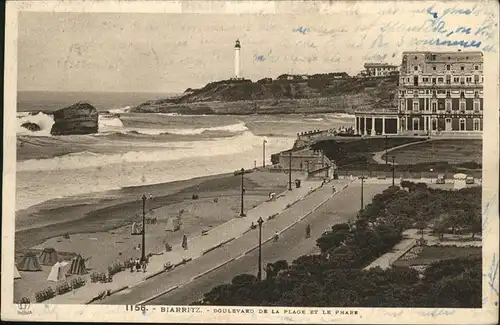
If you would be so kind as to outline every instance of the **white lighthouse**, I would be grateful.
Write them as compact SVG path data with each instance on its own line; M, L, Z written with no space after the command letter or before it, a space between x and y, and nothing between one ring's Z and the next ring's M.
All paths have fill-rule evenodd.
M235 49L235 63L234 61L235 67L234 65L235 71L235 79L240 79L240 48L241 48L239 39L238 41L237 39L236 42L234 49Z

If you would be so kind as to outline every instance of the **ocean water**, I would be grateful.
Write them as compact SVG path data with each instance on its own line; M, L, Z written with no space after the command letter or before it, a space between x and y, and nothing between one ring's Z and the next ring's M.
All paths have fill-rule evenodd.
M162 98L162 94L85 94L37 93L30 96L26 93L19 97L17 120L17 132L16 210L21 210L48 200L134 186L167 182L234 171L241 168L254 168L254 163L261 164L263 140L266 140L266 161L270 164L270 154L291 148L298 132L314 129L336 128L353 124L353 117L341 114L266 116L188 116L169 114L141 114L129 112L130 107L151 99ZM99 111L118 113L119 117L102 113L99 117L99 133L90 135L60 136L50 136L50 129L54 122L51 116L38 111L48 111L71 105L79 101L88 101L97 107ZM26 122L36 123L41 127L41 131L33 132L20 126Z

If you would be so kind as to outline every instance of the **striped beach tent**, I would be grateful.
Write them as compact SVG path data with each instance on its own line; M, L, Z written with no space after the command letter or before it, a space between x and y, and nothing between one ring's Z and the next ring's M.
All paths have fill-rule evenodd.
M38 261L38 259L35 253L31 252L27 252L22 258L17 265L17 269L23 271L41 271L41 267Z
M85 261L80 254L79 256L79 254L73 258L71 262L71 265L68 270L68 274L72 274L79 275L88 274L88 271L85 264Z

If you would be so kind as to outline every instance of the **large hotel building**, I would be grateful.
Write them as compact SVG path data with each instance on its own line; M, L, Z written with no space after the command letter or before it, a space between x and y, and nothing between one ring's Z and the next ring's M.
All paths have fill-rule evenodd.
M374 135L381 134L403 134L430 135L440 133L480 133L483 129L483 52L460 52L403 52L402 64L400 68L398 92L398 110L387 109L368 112L356 112L356 123L355 128L358 134Z

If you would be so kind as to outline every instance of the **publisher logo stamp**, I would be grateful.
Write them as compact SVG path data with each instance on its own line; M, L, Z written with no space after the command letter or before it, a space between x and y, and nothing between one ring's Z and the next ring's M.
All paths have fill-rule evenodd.
M18 314L21 315L28 315L32 314L31 308L31 304L28 302L19 302L18 305Z

